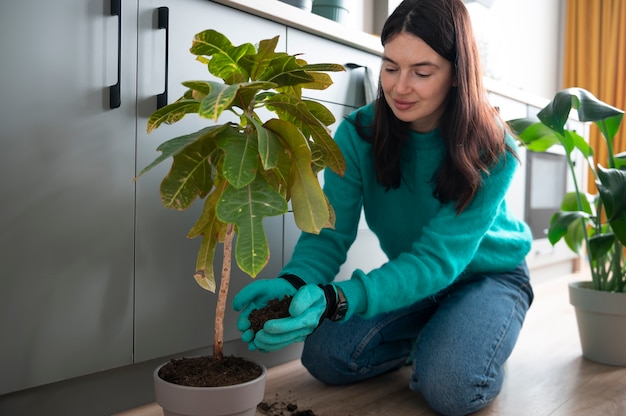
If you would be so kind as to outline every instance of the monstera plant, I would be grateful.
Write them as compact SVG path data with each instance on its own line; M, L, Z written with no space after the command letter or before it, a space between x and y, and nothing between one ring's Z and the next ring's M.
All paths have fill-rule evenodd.
M575 190L565 195L559 211L552 215L547 236L552 245L563 239L573 252L585 254L592 281L571 282L568 287L570 302L575 309L583 355L587 358L605 364L626 366L626 263L624 253L626 242L626 152L615 153L615 139L625 112L600 100L588 91L581 88L570 88L558 92L547 106L542 109L535 118L511 120L508 124L530 151L544 151L555 145L561 147L566 156ZM572 129L566 128L571 110L577 110L578 121L594 123L600 131L606 148L607 159L598 161L593 149L582 136ZM597 193L589 194L578 182L575 165L576 155L581 156L597 188Z
M554 244L563 239L571 250L577 253L585 252L590 267L593 289L612 292L626 292L626 268L624 260L624 246L626 242L626 153L615 154L614 141L625 112L601 101L588 91L581 88L570 88L558 92L550 103L539 112L536 118L515 119L507 122L529 151L544 151L554 146L560 146L565 152L575 190L566 194L562 202L561 210L553 215L548 232L549 241ZM576 109L580 122L591 122L598 126L606 146L608 157L603 161L596 160L591 146L578 132L566 128L571 109ZM598 194L591 194L582 189L578 181L575 169L575 153L580 151L598 190Z
M318 234L322 228L334 226L334 213L321 188L317 175L326 166L341 175L345 168L343 156L330 135L328 127L336 120L329 110L318 102L301 98L303 89L325 89L332 84L328 71L345 71L340 64L309 64L299 56L275 51L279 37L262 40L256 46L248 42L235 47L225 35L213 30L207 30L195 35L190 51L212 76L212 80L192 80L181 83L188 89L178 100L159 109L149 117L147 128L148 132L167 124L175 123L188 114L194 114L207 120L206 128L163 142L157 149L162 154L141 171L140 176L168 158L172 158L171 168L161 183L160 192L163 206L177 210L186 210L198 199L205 201L198 220L188 233L189 238L202 237L195 267L195 279L202 288L215 292L216 280L213 268L215 248L223 242L223 258L214 335L214 359L223 357L223 322L230 276L233 238L236 234L235 259L239 268L253 278L267 265L270 254L263 223L263 218L287 213L290 200L296 224L302 231ZM216 124L226 112L230 121ZM261 115L272 114L264 121Z

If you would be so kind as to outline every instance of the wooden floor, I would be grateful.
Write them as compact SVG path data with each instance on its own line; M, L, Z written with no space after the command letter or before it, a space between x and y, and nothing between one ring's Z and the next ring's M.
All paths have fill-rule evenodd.
M583 276L574 274L534 284L535 300L528 314L516 348L506 365L506 379L500 396L487 408L474 415L483 416L626 416L626 368L601 365L584 359L581 354L574 312L567 295L567 282L587 279ZM269 369L266 389L265 402L282 406L287 403L296 403L299 411L310 410L317 416L427 416L436 415L427 405L419 394L408 389L410 367L364 382L349 386L335 387L326 386L312 378L297 360ZM151 404L122 413L117 416L163 416L161 409L157 404ZM285 416L292 412L284 411Z

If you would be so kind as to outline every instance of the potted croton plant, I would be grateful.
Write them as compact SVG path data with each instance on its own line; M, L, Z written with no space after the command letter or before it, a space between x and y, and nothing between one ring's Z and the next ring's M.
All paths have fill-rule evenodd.
M156 370L154 375L157 400L166 414L205 415L255 415L256 407L263 398L266 369L261 365L239 357L223 357L223 328L230 274L233 239L236 235L234 251L237 267L253 278L267 265L270 254L263 223L265 217L287 213L290 200L296 224L303 231L315 233L334 225L334 214L316 176L325 166L342 175L345 168L344 158L327 129L336 120L329 110L319 102L302 99L302 88L325 89L333 83L327 71L345 71L344 66L336 64L309 64L298 56L275 51L278 38L262 40L255 46L249 42L235 47L225 35L213 30L207 30L195 35L190 51L216 80L191 80L182 83L188 89L178 100L159 109L148 119L147 132L166 124L174 123L190 113L207 119L207 125L198 131L166 141L156 148L163 153L140 172L138 177L171 156L172 164L160 187L161 201L166 208L187 210L196 199L204 200L204 207L187 237L202 237L194 277L202 288L215 292L216 282L213 266L216 246L223 243L223 254L214 332L213 355L208 357L186 357L170 361ZM232 359L240 360L255 371L251 381L237 377L226 386L216 386L212 380L191 386L178 386L178 380L165 381L163 377L176 372L176 366L186 366L205 374L209 365L223 365L236 369ZM216 124L225 112L229 121ZM177 390L174 397L168 396L171 389ZM236 392L235 384L245 390Z
M623 118L624 112L600 100L584 88L570 88L558 92L547 106L538 113L536 118L517 119L508 121L509 125L529 151L544 151L553 146L561 146L567 158L575 190L566 194L562 202L561 209L552 216L547 236L553 245L562 239L575 253L584 253L591 275L591 281L573 283L569 285L570 300L576 310L583 355L592 360L607 364L626 366L626 265L624 253L626 242L626 152L615 154L614 140ZM603 136L608 156L606 160L597 161L591 147L578 132L566 128L571 109L577 110L578 120L595 124ZM595 182L598 192L593 194L588 193L578 181L574 165L576 152L580 152L589 170L590 180Z

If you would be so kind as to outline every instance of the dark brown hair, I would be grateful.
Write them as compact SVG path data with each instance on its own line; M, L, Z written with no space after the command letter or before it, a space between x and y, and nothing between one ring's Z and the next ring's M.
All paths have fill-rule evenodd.
M455 208L459 214L471 201L481 185L481 173L487 173L507 149L505 142L505 126L489 103L482 82L482 74L478 51L475 41L468 12L461 0L404 0L388 18L382 30L381 41L383 46L396 35L403 32L412 34L420 38L445 59L451 62L456 85L449 90L444 113L439 123L439 130L447 151L435 177L436 187L434 196L444 203L455 201ZM382 88L379 83L373 127L358 125L359 134L372 143L375 167L378 182L389 190L398 188L402 180L401 162L403 146L410 134L410 124L397 119L384 98Z

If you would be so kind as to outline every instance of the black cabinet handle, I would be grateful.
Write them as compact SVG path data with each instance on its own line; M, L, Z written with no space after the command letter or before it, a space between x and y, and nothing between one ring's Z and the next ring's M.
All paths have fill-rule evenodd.
M109 87L110 97L110 108L112 109L120 107L121 103L121 86L120 82L121 76L121 28L122 24L121 7L121 0L111 0L111 10L110 12L112 16L118 16L118 42L117 71L117 83Z
M165 73L164 92L157 95L157 109L161 108L167 104L168 98L168 77L169 55L169 7L158 7L158 29L165 29Z

